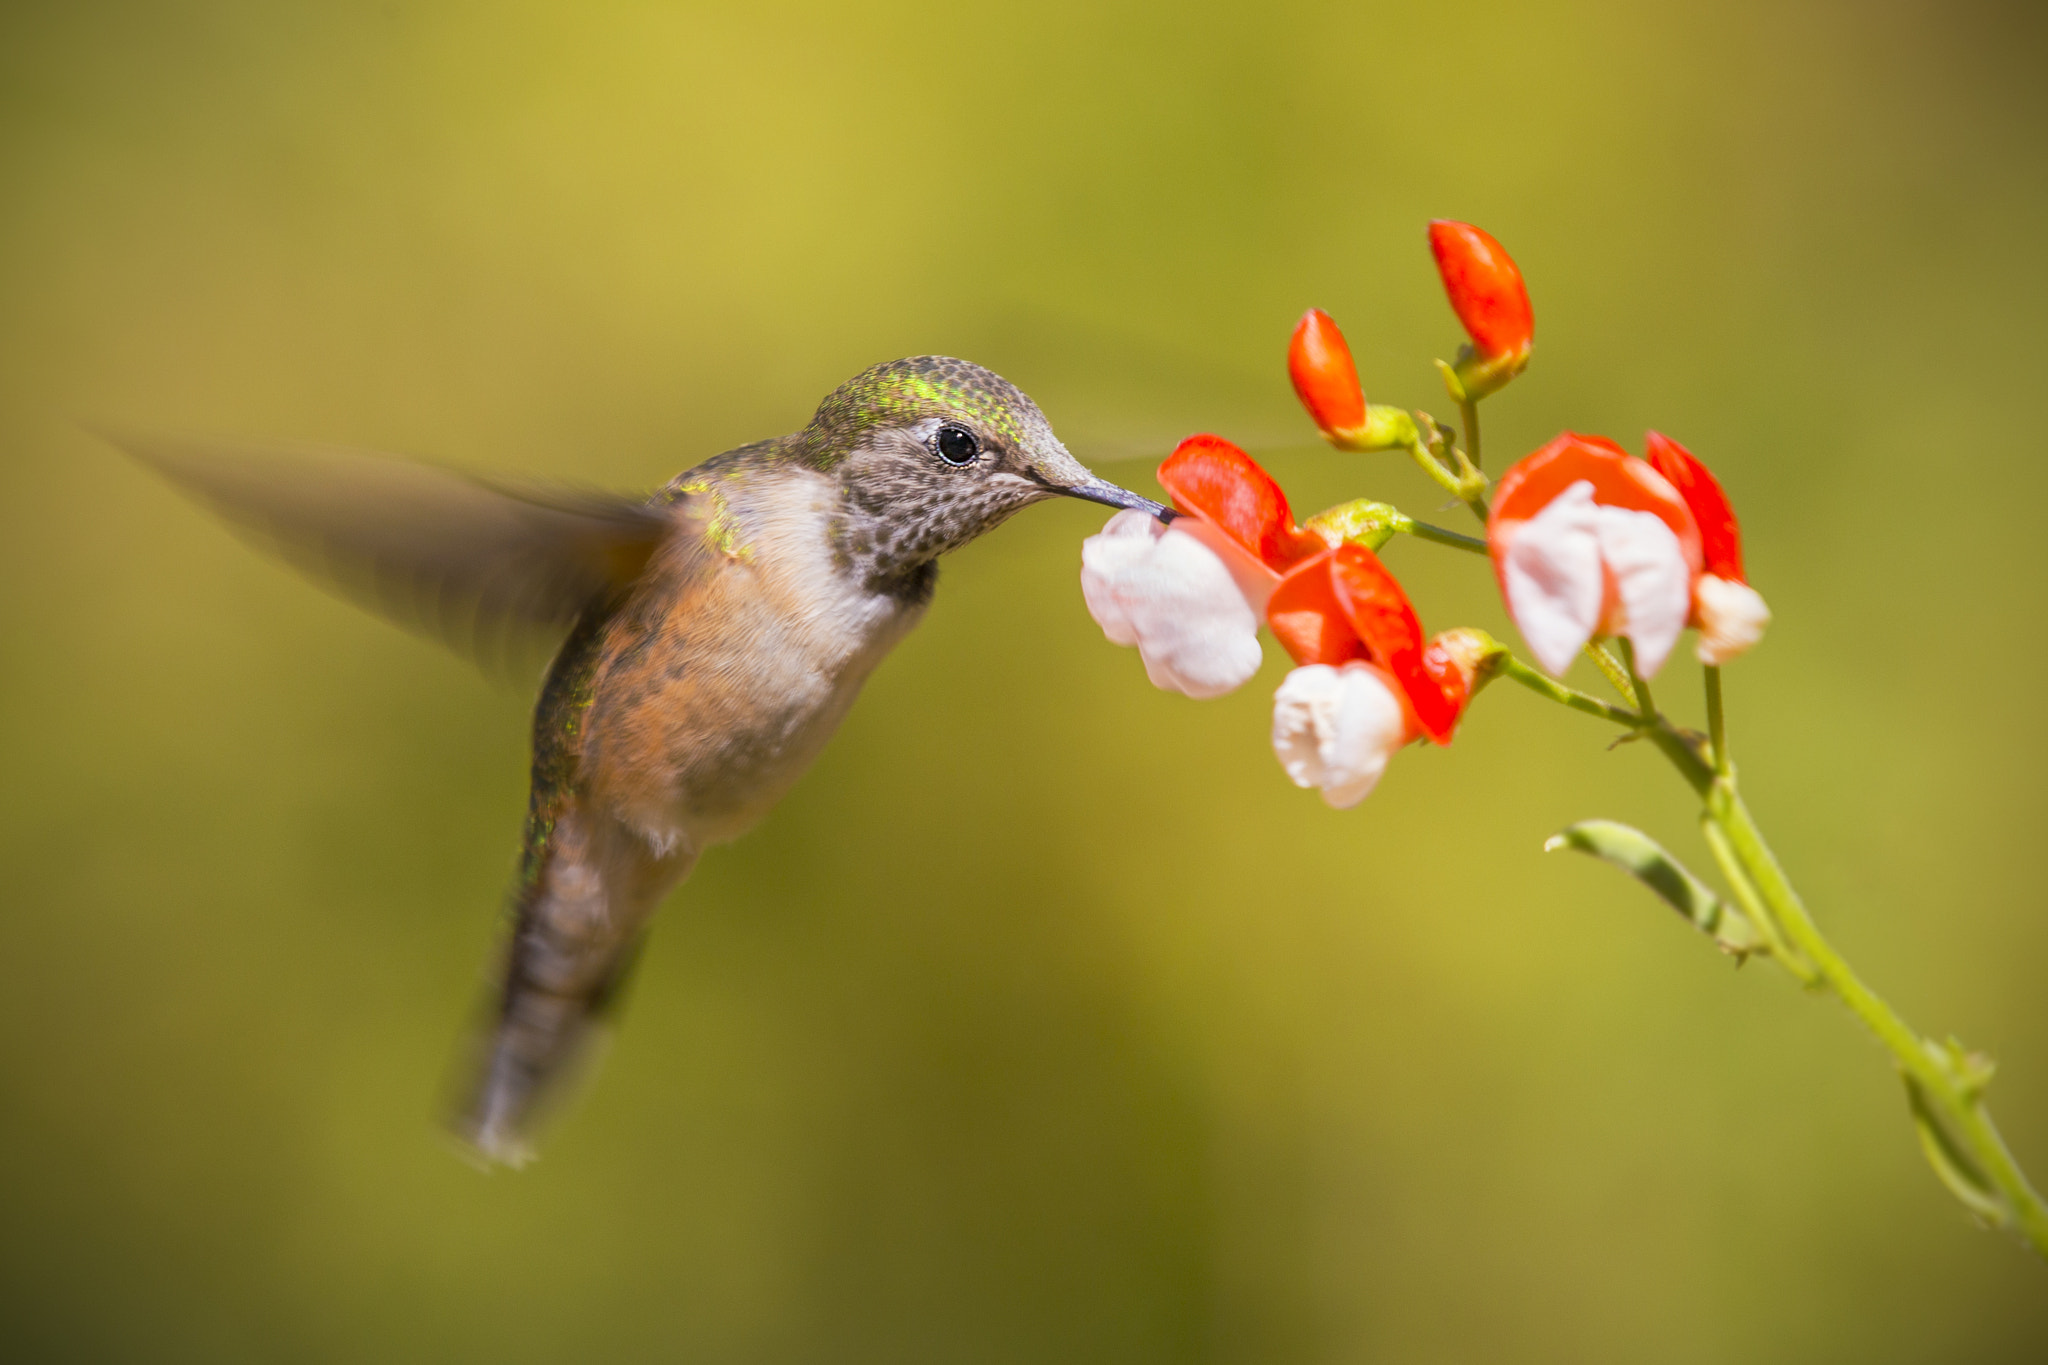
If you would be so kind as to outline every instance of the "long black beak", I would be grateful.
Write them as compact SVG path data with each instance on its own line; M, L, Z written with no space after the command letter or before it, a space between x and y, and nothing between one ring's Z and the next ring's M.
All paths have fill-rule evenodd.
M1055 485L1047 482L1046 486L1059 494L1116 508L1142 511L1163 522L1169 522L1178 514L1172 509L1101 479L1092 476L1086 483L1068 486Z

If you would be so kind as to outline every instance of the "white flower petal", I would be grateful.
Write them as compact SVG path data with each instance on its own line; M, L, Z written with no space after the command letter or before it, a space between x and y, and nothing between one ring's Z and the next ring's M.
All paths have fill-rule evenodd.
M1175 518L1171 530L1194 537L1215 552L1229 570L1238 587L1259 617L1263 619L1279 576L1267 567L1254 555L1217 527L1190 514Z
M1700 631L1696 652L1701 662L1717 666L1733 660L1758 643L1771 619L1770 609L1758 593L1746 584L1709 575L1701 578L1695 588L1695 602Z
M1290 672L1276 693L1272 737L1275 754L1296 786L1321 788L1325 802L1338 810L1355 806L1369 795L1380 779L1391 756L1410 740L1404 707L1375 668L1354 661L1339 668L1320 664L1301 667Z
M1509 611L1532 653L1547 672L1562 675L1599 625L1604 589L1598 528L1600 509L1594 504L1592 483L1582 480L1571 485L1534 516L1513 530L1502 558L1503 580Z
M1082 589L1088 609L1113 643L1138 646L1150 680L1157 686L1198 698L1217 697L1238 687L1256 672L1261 660L1257 617L1223 560L1199 540L1163 525L1142 511L1122 511L1082 545Z
M1691 614L1691 571L1678 538L1667 523L1650 512L1601 505L1598 509L1597 527L1600 555L1615 581L1621 611L1613 632L1631 639L1637 671L1647 680L1662 668Z
M1121 511L1112 516L1100 533L1083 540L1081 584L1087 608L1112 643L1129 646L1137 644L1137 637L1118 590L1118 585L1151 554L1156 541L1165 529L1153 518L1139 511Z

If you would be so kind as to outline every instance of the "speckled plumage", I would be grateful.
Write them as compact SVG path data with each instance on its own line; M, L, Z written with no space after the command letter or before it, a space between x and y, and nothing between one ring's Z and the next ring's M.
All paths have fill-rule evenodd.
M528 1154L533 1124L616 992L653 910L709 846L735 838L765 815L815 758L878 663L922 617L936 582L936 560L1033 502L1060 494L1163 510L1093 477L1064 449L1035 405L1006 380L964 361L928 355L874 366L828 395L801 432L728 451L684 472L649 499L613 499L500 485L404 462L329 454L287 457L174 442L123 439L126 448L274 548L390 613L478 645L506 621L570 626L545 680L534 717L532 787L501 980L457 1104L456 1129L486 1159L515 1162ZM973 436L972 458L958 460L961 431Z

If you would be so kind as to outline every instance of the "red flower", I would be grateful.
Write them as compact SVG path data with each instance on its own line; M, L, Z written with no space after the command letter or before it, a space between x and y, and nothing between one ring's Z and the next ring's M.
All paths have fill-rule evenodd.
M1493 237L1473 225L1449 220L1432 220L1429 230L1431 248L1453 309L1481 357L1520 357L1529 350L1533 337L1533 311L1521 273L1508 253Z

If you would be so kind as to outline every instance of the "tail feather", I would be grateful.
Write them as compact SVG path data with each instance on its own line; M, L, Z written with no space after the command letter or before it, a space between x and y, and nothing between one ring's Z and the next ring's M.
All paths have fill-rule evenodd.
M657 901L687 872L692 859L678 854L659 856L639 837L570 803L547 829L516 900L499 981L464 1072L464 1088L450 1124L458 1137L486 1162L519 1167L533 1158L535 1135L594 1061L644 938L644 927Z

